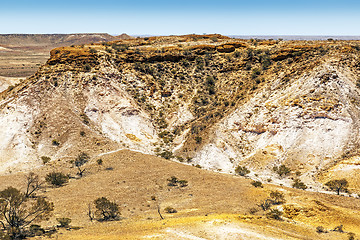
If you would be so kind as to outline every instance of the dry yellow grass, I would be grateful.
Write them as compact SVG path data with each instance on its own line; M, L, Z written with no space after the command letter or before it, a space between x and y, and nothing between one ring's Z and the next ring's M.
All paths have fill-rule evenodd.
M53 188L49 187L41 193L55 204L54 216L50 220L40 224L49 226L56 225L55 219L61 217L68 217L72 219L71 225L83 227L79 230L66 231L62 230L55 236L59 239L139 239L145 237L152 239L186 239L191 236L207 239L216 239L222 230L231 240L235 236L241 236L244 231L255 239L271 237L283 239L347 239L347 233L340 234L333 232L319 235L316 231L316 227L321 225L330 230L343 223L345 231L360 234L360 199L316 193L267 185L262 188L256 188L251 185L251 180L246 178L212 172L151 156L124 150L101 157L104 165L97 165L95 156L86 166L87 170L85 176L80 179L71 179L68 185L60 188ZM267 220L262 211L253 215L249 214L249 209L257 206L259 202L267 197L272 190L283 191L287 199L286 207L292 211L285 211L286 221ZM121 209L123 220L114 222L104 222L90 221L87 215L88 204L103 196L118 203ZM75 175L76 170L72 168L70 163L54 162L35 171L42 176L53 170L60 170ZM24 172L14 175L0 176L0 187L12 186L21 187L24 181ZM189 181L189 186L182 188L167 186L167 179L173 176ZM166 214L163 209L168 206L174 207L179 212L174 214ZM165 220L161 220L157 212L158 203ZM151 196L156 196L156 201L151 200Z

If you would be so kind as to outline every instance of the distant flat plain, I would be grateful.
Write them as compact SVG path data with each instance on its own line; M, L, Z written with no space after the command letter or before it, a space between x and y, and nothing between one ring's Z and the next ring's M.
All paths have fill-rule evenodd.
M19 78L27 77L33 75L38 69L42 65L47 61L51 49L58 47L84 44L103 41L104 42L116 40L126 36L121 35L117 37L102 33L93 33L89 34L0 34L0 76L4 77Z
M49 50L26 48L28 49L18 48L8 48L4 46L2 48L0 45L0 76L7 77L25 77L30 76L36 72L40 65L46 62L49 57Z

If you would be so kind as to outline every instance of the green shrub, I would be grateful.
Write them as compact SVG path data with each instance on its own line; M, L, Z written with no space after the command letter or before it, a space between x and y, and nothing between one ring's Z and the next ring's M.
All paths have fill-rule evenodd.
M80 116L81 117L84 124L89 125L90 124L90 120L88 116L84 113L80 114Z
M326 233L327 232L323 226L317 226L316 228L316 232L319 233Z
M202 142L202 137L196 136L195 139L196 143L199 144Z
M245 166L238 166L235 170L235 172L241 176L245 176L250 173L250 169L249 171Z
M180 187L184 187L188 186L188 181L186 180L179 180L178 182L180 186Z
M97 159L96 161L98 165L102 165L103 164L103 160L101 159Z
M351 232L349 232L348 235L348 240L355 240L355 234Z
M341 225L335 227L333 230L334 231L343 233L344 232L342 223Z
M100 220L108 221L110 220L114 220L118 219L120 214L118 204L117 204L114 202L109 201L107 198L103 197L96 199L94 202L96 209L96 213Z
M275 172L281 177L283 177L289 175L291 171L291 169L286 166L283 164L278 167L277 166L273 167L274 172Z
M270 199L266 199L264 200L257 205L263 209L263 211L269 210L268 209L272 206L273 201Z
M258 181L254 181L251 183L254 187L258 187L263 188L262 182Z
M87 73L88 72L91 71L91 66L89 64L85 64L84 69Z
M282 204L286 202L284 195L284 194L278 191L271 191L270 196L270 198L273 202L273 204L278 205L278 204Z
M58 187L62 186L68 182L69 181L69 177L66 175L60 172L51 172L53 173L48 173L45 178L46 182L56 187Z
M60 225L59 226L59 227L64 228L68 228L70 226L71 220L70 218L56 218L56 219Z
M55 139L52 140L52 145L54 146L58 146L61 144Z
M163 139L164 143L169 143L173 141L174 137L174 135L168 131L163 131L159 133L158 136Z
M261 74L261 73L260 69L255 68L257 69L253 69L251 76L252 79L254 79Z
M163 210L168 213L177 213L177 210L173 208L168 206L169 207L167 207Z
M266 217L270 219L281 220L281 216L284 214L282 212L276 209L271 209L266 215Z
M212 76L207 76L206 78L205 85L206 83L206 87L210 95L216 94L215 93L215 78Z
M41 159L44 165L51 161L51 158L46 156L42 156Z
M168 183L167 185L170 186L177 186L178 180L178 178L174 176L173 176L169 179L167 179Z
M114 43L114 44L111 45L113 49L114 49L118 52L122 52L128 50L129 48L129 46L127 45L122 44L118 45Z
M294 188L300 189L304 190L308 188L307 187L303 182L300 182L302 181L298 179L294 179L294 182L292 186Z
M159 154L162 158L169 159L173 158L173 153L169 151L165 150L163 152Z
M30 235L33 236L40 236L44 234L45 232L46 231L42 228L41 227L41 226L36 224L32 224L29 228ZM0 238L1 239L4 239L2 238L1 237L0 235Z
M268 69L271 64L271 60L269 56L267 55L262 55L261 54L260 59L262 65L262 69L264 70Z
M168 183L167 185L170 186L177 186L184 187L188 186L188 181L186 180L179 180L177 177L173 176L171 178L167 179Z

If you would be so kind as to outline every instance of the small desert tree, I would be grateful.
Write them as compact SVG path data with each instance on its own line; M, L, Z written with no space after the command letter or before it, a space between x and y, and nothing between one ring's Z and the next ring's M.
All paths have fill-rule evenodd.
M50 214L53 210L53 204L42 198L31 199L17 189L12 187L8 187L8 188L0 192L0 222L2 226L4 232L12 239L20 239L26 237L25 231L28 226L36 220L47 219Z
M325 185L331 190L337 192L338 196L340 193L341 192L347 192L348 190L348 181L345 179L341 179L339 180L334 180L328 181Z
M266 199L261 202L260 203L258 206L262 208L263 211L265 211L269 209L270 209L270 206L271 208L273 202L272 201L271 199Z
M36 191L40 189L44 183L44 182L39 179L39 176L32 172L30 172L26 177L26 186L25 197L28 198L33 195Z
M266 199L261 202L257 205L260 207L265 211L269 209L273 205L277 205L282 204L286 202L284 195L284 194L278 191L271 191L270 194L269 198Z
M94 202L96 209L96 214L99 218L101 220L105 221L114 220L118 219L118 218L120 214L118 204L114 203L116 202L111 202L111 201L104 197L103 197L96 199Z
M90 160L90 159L89 155L83 152L81 153L80 153L77 157L74 162L75 167L79 168L78 169L78 173L77 173L81 178L85 170L85 168L82 169L82 166Z

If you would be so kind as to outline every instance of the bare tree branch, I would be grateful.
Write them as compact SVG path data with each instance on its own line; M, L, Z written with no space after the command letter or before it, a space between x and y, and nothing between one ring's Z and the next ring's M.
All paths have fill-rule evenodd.
M44 183L43 181L40 181L39 176L35 174L32 172L30 172L26 177L26 188L25 197L27 198L31 197L31 195L41 188Z

